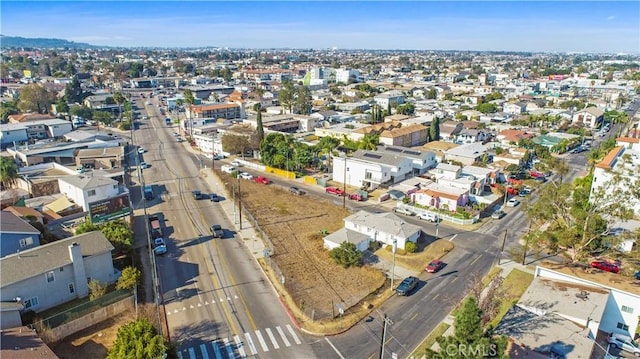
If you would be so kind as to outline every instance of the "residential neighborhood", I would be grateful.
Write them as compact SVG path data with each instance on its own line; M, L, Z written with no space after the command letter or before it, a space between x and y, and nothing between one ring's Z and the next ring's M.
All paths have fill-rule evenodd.
M2 179L0 229L0 294L3 330L35 330L51 349L68 337L95 324L91 313L73 309L91 304L102 319L147 305L165 355L174 343L176 358L313 357L371 357L379 344L383 354L388 341L376 339L378 329L396 338L387 350L404 358L430 357L456 336L455 317L471 301L480 307L487 335L510 357L612 358L639 355L640 267L640 57L630 55L374 50L191 50L3 47L0 91L2 107ZM486 276L522 287L493 308L474 296L472 278ZM433 259L443 263L433 273L424 269ZM442 316L432 318L428 303L435 303ZM399 289L405 278L415 278L411 288ZM477 293L494 293L491 284Z

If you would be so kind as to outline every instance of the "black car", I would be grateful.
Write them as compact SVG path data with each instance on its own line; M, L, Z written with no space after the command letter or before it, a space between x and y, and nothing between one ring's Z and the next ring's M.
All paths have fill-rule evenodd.
M215 224L211 226L211 233L212 233L214 238L223 238L224 236L224 232L221 226L222 225Z
M199 200L204 199L205 197L199 190L195 190L191 193L193 193L194 199Z
M412 292L417 286L419 282L419 278L412 276L405 278L396 289L397 294L401 296L405 296Z
M210 201L214 202L218 202L220 201L220 197L215 193L211 193L209 196Z
M304 195L305 193L305 191L297 187L293 186L289 188L289 191L294 194L299 195Z

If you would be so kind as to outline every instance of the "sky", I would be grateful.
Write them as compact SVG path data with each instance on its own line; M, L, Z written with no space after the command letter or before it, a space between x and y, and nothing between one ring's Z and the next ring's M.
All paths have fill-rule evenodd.
M450 50L610 53L640 53L640 1L579 2L575 1L445 1L354 1L256 1L185 1L181 2L165 1L2 1L0 5L0 33L7 36L57 38L96 45L127 47L185 47L272 48Z

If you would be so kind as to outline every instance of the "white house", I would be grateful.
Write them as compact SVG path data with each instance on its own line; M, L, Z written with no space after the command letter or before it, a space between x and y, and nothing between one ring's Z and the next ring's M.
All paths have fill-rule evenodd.
M622 146L617 146L610 151L600 162L595 165L590 196L590 201L599 201L601 204L604 201L619 201L621 196L623 196L623 202L627 208L632 209L636 215L640 215L640 200L634 197L628 192L630 188L636 188L640 187L640 151L636 151Z
M482 142L489 138L490 134L486 131L474 129L464 129L459 132L456 138L456 143L461 144L466 144L478 142Z
M325 237L324 240L324 246L330 250L337 247L346 240L354 243L359 250L366 250L371 241L378 241L386 245L391 245L396 244L397 248L404 249L407 242L411 242L416 243L422 232L421 227L405 222L403 219L392 213L372 213L362 210L344 219L345 224L344 228Z
M12 123L8 124L0 124L0 144L2 148L12 145L14 143L20 143L29 139L27 131L27 127L22 123Z
M445 160L453 160L461 163L464 165L471 165L475 162L480 160L487 152L490 148L489 144L485 145L476 141L475 143L466 144L450 149L445 152Z
M385 109L389 106L399 105L404 103L404 99L405 99L404 95L401 91L393 90L375 96L373 101L381 107L381 108Z
M578 111L573 115L572 119L572 123L577 123L582 125L588 128L597 128L598 126L603 120L604 111L601 110L595 107L591 107Z
M119 278L119 273L114 269L111 252L114 248L101 232L93 231L47 244L0 259L0 268L2 275L0 286L0 301L20 301L23 305L25 310L31 310L39 312L75 299L85 297L89 294L88 281L93 280L109 284L113 283Z
M526 112L527 107L527 103L522 103L518 102L520 103L504 103L503 106L503 112L510 114L517 115L521 114L525 112Z
M458 206L466 206L469 202L469 188L453 187L448 183L446 185L438 183L431 183L425 187L411 194L411 201L420 205L443 210L456 211Z
M67 176L59 178L58 181L60 192L80 206L86 211L88 211L91 203L116 197L123 194L128 194L128 188L119 186L117 180L101 176L87 176L79 173L79 175Z

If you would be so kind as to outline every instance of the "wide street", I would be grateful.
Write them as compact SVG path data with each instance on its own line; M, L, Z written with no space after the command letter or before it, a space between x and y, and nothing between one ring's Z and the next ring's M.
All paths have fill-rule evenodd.
M147 149L140 160L150 164L150 168L142 170L144 183L153 186L155 199L148 202L146 212L150 214L160 214L168 250L166 255L155 257L159 282L161 309L165 312L170 339L178 344L180 357L184 358L261 357L288 358L315 357L305 337L294 327L264 275L244 244L238 242L234 237L233 226L219 208L219 204L208 200L195 200L191 191L198 189L206 193L210 192L200 171L200 161L184 149L185 144L177 142L172 133L176 129L165 126L164 117L158 116L155 99L152 105L138 101L138 106L145 109L149 116L134 133L135 144ZM134 207L136 211L136 240L145 242L148 233L144 217L144 208L138 186L132 189ZM225 231L225 239L213 239L208 228L213 223L221 224ZM133 176L133 181L141 184L142 180Z
M528 221L520 206L505 209L507 215L500 220L484 219L488 222L474 232L442 225L438 228L438 238L455 243L456 248L443 259L448 265L438 274L420 273L421 283L416 291L408 297L393 297L371 315L343 334L325 338L307 335L297 330L280 303L277 296L247 247L234 238L233 218L227 218L216 203L206 200L196 201L190 191L198 189L205 193L215 191L203 176L205 159L186 150L187 144L177 142L172 134L177 128L166 126L154 99L151 106L145 101L138 104L147 111L150 118L141 122L140 129L135 131L134 140L148 151L141 158L152 166L142 171L147 184L153 184L156 198L147 204L149 214L162 212L169 253L156 259L163 304L171 340L179 344L181 358L233 358L237 357L292 358L371 358L380 356L384 315L388 317L384 356L406 358L430 331L438 325L462 298L473 275L484 276L499 259L502 242L506 232L506 249L518 245L518 239L527 231ZM587 152L565 156L569 170L563 181L570 181L586 172ZM348 207L374 211L385 210L376 203L347 201ZM225 229L225 239L213 239L208 227L216 222ZM435 235L435 225L406 216L407 221L422 226L426 234ZM136 236L146 241L145 221L137 220ZM133 190L137 216L143 212L139 191ZM320 187L304 187L310 196L326 196ZM270 176L275 185L286 187L293 185L291 181ZM606 138L595 138L593 147ZM618 131L614 124L610 132ZM509 260L504 253L501 260Z

